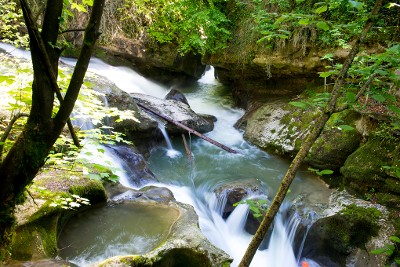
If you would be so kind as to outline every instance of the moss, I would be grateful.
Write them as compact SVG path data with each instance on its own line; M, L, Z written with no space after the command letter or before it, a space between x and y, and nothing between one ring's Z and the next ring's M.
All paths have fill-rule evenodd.
M206 267L211 267L212 264L205 254L194 251L193 249L183 248L177 248L170 250L164 255L162 257L159 261L154 262L153 266L156 267L180 266Z
M375 194L376 200L378 203L386 206L392 208L400 209L400 195L399 195L388 193L379 192Z
M101 267L108 267L117 266L124 267L122 266L131 267L148 267L152 266L152 264L150 260L145 257L138 255L130 255L126 256L117 256L106 260L101 263L96 265L96 266Z
M85 184L72 186L69 190L70 194L75 194L88 199L90 200L91 204L95 204L105 202L107 199L105 189L101 181L93 180L88 180Z
M56 256L58 252L57 245L57 226L59 215L57 214L50 214L50 215L41 217L41 218L19 227L16 229L16 233L12 242L11 249L11 258L15 260L30 260L34 257L35 259L42 258L47 258Z
M365 193L373 187L378 192L389 192L393 190L385 185L385 180L388 176L382 167L391 165L393 160L393 153L397 144L391 140L386 139L376 136L371 138L363 145L348 157L344 165L340 170L346 179L346 183L350 185L350 187L360 193Z
M344 163L349 155L353 153L360 145L361 136L355 128L355 121L359 118L359 114L349 110L347 110L342 112L333 114L328 121L323 131L312 147L305 161L317 169L327 169L338 170ZM337 127L344 124L352 126L354 130L342 130Z

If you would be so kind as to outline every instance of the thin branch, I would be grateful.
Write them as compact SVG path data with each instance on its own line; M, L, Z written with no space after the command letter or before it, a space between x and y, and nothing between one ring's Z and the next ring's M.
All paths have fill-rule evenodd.
M60 34L63 34L73 32L84 32L85 31L84 27L83 29L71 29L65 30L60 32Z
M355 102L364 94L371 84L376 76L378 75L377 73L373 73L368 79L357 94L354 101ZM345 103L347 104L341 107L336 108L335 113L338 112L340 112L348 108L349 108L349 103Z
M0 139L0 157L1 157L3 152L4 144L6 141L11 131L14 124L19 118L23 117L27 117L30 115L26 113L17 113L12 117L3 134Z
M192 159L191 152L187 144L186 138L184 134L182 134L183 143L185 148L186 153L190 162L192 163Z

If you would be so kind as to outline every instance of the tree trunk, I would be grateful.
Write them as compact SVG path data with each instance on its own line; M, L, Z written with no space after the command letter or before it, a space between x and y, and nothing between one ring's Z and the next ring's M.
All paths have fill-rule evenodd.
M343 65L341 72L336 81L327 106L324 111L323 115L319 117L314 125L314 127L303 143L299 151L289 167L281 183L280 187L260 225L250 243L238 267L248 267L250 264L258 248L269 228L282 203L292 182L294 179L297 171L311 147L322 131L328 119L335 110L336 104L341 92L340 91L342 85L345 77L360 47L372 25L373 21L376 17L382 4L382 0L377 0L371 14L370 18L368 19L362 32L356 41L346 60Z
M43 165L50 150L63 129L72 111L85 75L98 33L105 0L94 0L92 11L85 34L84 44L64 100L61 104L56 115L53 119L54 89L51 82L52 78L48 73L58 73L58 61L60 53L54 45L57 40L59 28L59 19L61 15L64 0L57 0L47 1L43 28L40 37L45 45L47 54L51 64L51 72L46 67L43 53L39 46L38 35L34 32L37 28L29 19L30 10L25 0L20 0L29 35L33 69L34 69L34 80L32 86L32 106L27 123L22 132L0 165L0 251L9 243L9 231L13 225L13 213L15 205L23 200L23 193L27 185L31 183L36 174Z

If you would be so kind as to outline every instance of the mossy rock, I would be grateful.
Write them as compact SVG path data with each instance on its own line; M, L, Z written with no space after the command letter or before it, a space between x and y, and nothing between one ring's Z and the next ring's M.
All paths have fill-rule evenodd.
M279 154L294 155L299 149L303 140L310 129L313 121L319 116L319 112L315 111L306 111L293 106L284 101L279 100L265 104L249 115L244 135L244 138L264 150L274 153Z
M323 131L316 141L313 145L305 161L315 168L337 170L343 165L349 155L353 153L359 146L361 141L361 136L356 129L356 122L360 117L360 115L353 111L347 110L342 112L333 114L327 122ZM339 126L342 125L350 125L353 129L342 130Z
M377 223L381 213L376 208L368 208L358 207L353 204L344 209L341 213L336 214L332 216L320 219L311 226L305 243L312 245L304 247L303 256L314 259L324 266L344 266L348 255L356 247L362 248L368 241L371 237L377 235L380 227ZM320 255L326 255L326 258L320 258Z
M398 141L381 137L382 136L375 136L368 139L368 141L348 157L344 165L340 170L345 179L347 184L358 193L365 193L372 189L373 189L377 192L385 192L397 194L400 192L400 183L396 180L400 180L395 177L390 177L388 173L384 170L383 166L392 166L394 158L398 158L398 149L395 148L398 146Z
M84 184L72 186L69 190L69 193L77 195L81 197L89 199L90 203L92 204L96 204L106 202L107 198L106 194L105 189L102 182L97 180L87 180Z
M15 260L34 260L45 259L56 256L58 252L57 243L57 228L60 215L53 212L49 214L41 217L17 228L13 240L11 247L11 258Z

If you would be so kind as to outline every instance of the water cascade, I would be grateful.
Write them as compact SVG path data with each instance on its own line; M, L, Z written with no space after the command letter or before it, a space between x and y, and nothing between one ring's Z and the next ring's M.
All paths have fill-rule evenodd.
M244 140L241 132L233 127L234 123L243 115L244 111L233 107L230 90L215 80L211 69L196 84L178 89L185 94L194 112L217 116L214 130L206 135L238 151L238 154L230 154L200 139L190 138L189 144L193 157L192 164L183 155L184 149L181 138L170 138L161 124L160 129L166 140L168 150L165 154L165 147L158 147L152 150L149 160L149 166L159 180L161 185L169 188L178 201L191 204L198 214L200 227L205 236L215 245L227 252L234 260L232 266L237 266L252 236L245 229L247 217L251 215L247 204L239 204L225 219L223 213L227 200L224 194L216 195L218 190L227 186L249 184L259 189L247 194L246 198L263 198L272 199L288 166L288 162L258 149ZM326 203L329 191L322 182L303 169L298 174L292 185L284 206L275 219L273 229L262 249L258 251L252 263L251 267L294 267L301 266L301 250L304 239L294 252L293 243L298 226L302 224L300 217L294 212L288 212L291 202L298 196L303 196L303 203ZM129 93L142 93L162 98L168 91L166 87L150 81L128 68L111 66L97 59L93 59L89 66L89 71L105 77L116 84L119 88ZM95 260L102 260L107 257L106 248L97 253L94 248L89 252ZM142 251L125 251L122 244L118 244L117 253L127 254L140 253ZM135 187L125 178L127 174L122 171L120 183L128 187ZM87 265L82 260L88 252L76 256L76 263L83 266ZM117 224L117 220L125 220L124 215L113 214L113 222ZM108 153L109 160L118 163L115 153ZM62 59L65 64L74 64L74 60ZM311 260L308 266L317 266ZM97 232L95 227L86 230ZM79 240L83 235L75 234ZM111 244L115 241L109 240L105 243ZM86 231L85 235L92 235ZM115 251L115 247L109 249Z

